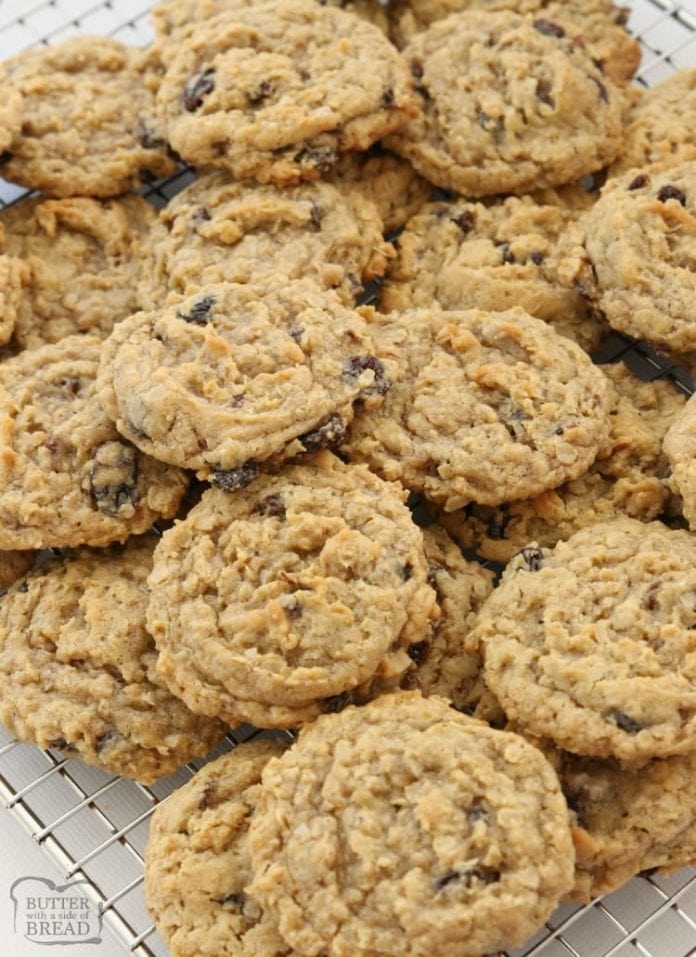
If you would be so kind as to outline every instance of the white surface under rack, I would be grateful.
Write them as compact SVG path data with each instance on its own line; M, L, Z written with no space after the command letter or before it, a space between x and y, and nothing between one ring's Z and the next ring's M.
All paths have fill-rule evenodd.
M155 931L142 899L143 859L150 817L155 807L195 772L200 761L149 787L113 777L73 759L15 741L0 727L0 798L58 867L66 882L83 879L95 906L123 944L124 953L166 957L168 950ZM610 896L584 907L563 905L538 934L523 947L510 952L510 957L696 957L696 869L685 868L670 876L643 875ZM147 0L0 0L0 59L28 47L82 34L107 34L130 44L145 44L151 39ZM644 58L638 81L650 87L677 69L696 66L696 0L632 0L629 27L643 44ZM682 391L692 391L688 379L648 349L615 335L603 361L623 359L644 379L666 376ZM148 187L147 194L156 205L163 205L191 176L184 172L166 183ZM24 191L0 181L0 208L16 200ZM14 955L10 927L0 927L0 954ZM233 747L252 732L236 731L212 756ZM5 856L0 833L0 870Z

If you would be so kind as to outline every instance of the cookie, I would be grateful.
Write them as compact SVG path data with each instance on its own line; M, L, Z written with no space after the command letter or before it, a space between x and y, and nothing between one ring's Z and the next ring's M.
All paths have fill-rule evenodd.
M19 90L8 86L7 77L3 68L1 79L3 83L3 99L0 105L0 155L0 167L5 159L4 155L10 146L16 134L20 132L22 121L22 111L23 107L22 96Z
M678 162L696 158L696 146L694 142L693 131L696 120L696 69L683 69L677 71L657 85L645 91L641 97L636 99L627 116L623 152L611 167L611 175L620 175L635 167L643 167L658 162Z
M294 747L267 764L248 836L254 875L248 892L277 917L281 935L301 953L335 957L400 956L476 957L521 943L542 923L572 884L573 855L567 810L555 773L541 753L518 736L493 730L454 711L444 700L405 692L382 697L364 707L322 717L302 731Z
M9 87L23 95L21 132L12 140L11 153L2 166L3 178L55 197L81 196L104 197L139 188L143 179L171 175L176 169L176 163L169 153L154 121L155 103L147 73L151 68L148 52L128 47L113 39L98 36L82 37L62 41L53 46L39 46L25 51L5 62Z
M197 22L206 20L221 13L252 8L257 5L256 0L182 0L166 0L152 9L152 21L156 37L159 41L167 42L181 30ZM386 34L389 28L387 13L383 6L376 0L317 0L323 5L333 6L360 17L377 27Z
M534 495L580 475L589 468L607 437L610 396L605 379L578 345L550 330L547 324L516 308L505 312L445 311L434 308L397 313L382 318L373 333L381 357L398 359L400 366L382 406L357 414L341 449L352 460L364 462L388 480L397 480L450 511L472 502L492 505Z
M158 516L173 517L188 482L183 472L147 457L120 437L100 407L96 394L96 376L102 341L93 336L71 336L58 343L25 352L0 364L0 549L22 549L85 544L101 546L147 530Z
M312 183L280 191L272 187L243 185L230 180L223 172L205 173L177 195L161 213L161 223L153 236L139 293L143 309L159 308L168 290L181 295L215 282L265 282L278 277L312 279L323 288L335 288L347 303L352 303L365 282L383 274L394 248L382 238L383 225L376 206L348 184Z
M568 538L581 528L626 516L646 521L658 518L669 505L670 491L667 479L670 467L662 450L665 433L681 412L686 399L667 380L643 382L632 375L622 363L601 367L618 391L610 417L610 432L608 441L587 473L530 500L507 503L497 507L470 505L460 511L441 514L440 520L460 546L475 551L486 559L507 562L529 542L534 541L546 548Z
M4 551L0 553L0 590L4 590L24 576L32 567L36 559L36 553L31 551Z
M422 113L384 141L389 148L411 161L418 172L435 184L472 197L512 192L519 193L570 182L613 161L621 150L622 95L572 35L572 26L564 21L520 16L510 12L463 12L444 18L413 38L403 52L420 95Z
M204 755L224 734L224 724L192 714L183 703L171 695L155 671L156 650L145 628L146 581L151 565L156 536L146 536L106 550L85 550L48 562L10 589L0 602L0 720L18 739L67 752L108 771L148 783L172 772L192 758Z
M503 11L537 15L553 22L558 18L572 26L569 31L574 41L587 50L603 72L615 83L626 83L633 77L640 63L641 51L639 43L628 34L624 28L629 8L615 6L611 0L575 0L560 2L545 0L401 0L389 6L392 36L399 47L405 46L415 33L422 31L435 22L453 13L472 11L498 12Z
M253 876L248 848L248 826L259 797L262 771L269 759L282 753L285 746L279 741L257 739L236 746L233 751L206 765L156 809L153 815L145 858L145 897L158 931L172 953L180 957L290 957L293 952L279 935L275 922L245 891Z
M594 308L599 310L613 328L634 337L648 340L676 351L688 352L696 347L696 327L693 321L693 261L696 254L696 161L669 167L632 170L624 176L607 182L599 202L580 220L578 236L568 240L568 250L559 265L559 277L565 282L579 288Z
M340 705L341 698L373 679L398 679L411 663L406 649L424 638L437 614L433 590L426 584L427 572L421 534L404 503L405 493L359 467L347 466L326 452L274 475L263 475L248 488L231 495L218 489L205 492L200 504L163 536L150 580L151 597L147 623L160 651L158 670L173 691L198 713L220 716L231 723L248 720L260 726L290 727Z
M409 222L397 241L398 256L389 265L386 282L380 292L380 307L384 312L428 306L435 300L445 309L479 308L488 311L501 311L517 305L536 317L552 323L558 332L574 340L587 351L595 350L608 327L592 317L580 293L562 285L555 276L553 256L560 237L579 214L568 206L536 203L531 197L512 197L487 205L459 200L426 204Z
M615 890L640 872L649 868L691 863L696 852L693 840L696 828L696 757L694 753L653 760L636 770L623 768L616 762L585 758L559 751L554 763L571 812L576 858L575 884L570 898L584 902Z
M483 692L482 675L483 662L478 648L468 640L477 612L493 589L493 573L476 562L466 560L458 547L441 527L432 525L423 529L424 550L428 564L428 580L435 591L440 614L429 638L409 648L409 655L414 663L402 680L401 688L416 689L428 696L435 695L448 699L458 710L471 713Z
M635 761L696 750L696 683L692 662L696 648L696 610L690 596L696 584L696 543L688 532L670 530L661 524L622 519L585 528L547 552L531 542L508 567L500 584L482 608L471 639L480 641L484 650L485 680L507 714L526 733L549 737L562 749L590 756Z
M396 369L392 362L382 363L371 339L369 317L343 305L334 293L318 289L312 281L298 280L271 286L221 284L204 287L201 292L152 313L138 313L118 324L103 347L97 386L100 402L123 436L158 460L198 471L198 476L226 489L253 477L263 460L339 445L352 418L354 402L369 408L382 400Z
M356 191L374 204L382 221L385 234L390 234L403 227L429 198L433 191L433 186L417 174L410 163L378 147L364 154L346 153L340 157L334 169L331 181L340 189L344 185L349 188L349 195Z
M8 252L21 260L27 274L16 318L15 339L22 348L32 348L59 340L71 334L88 332L106 337L116 322L138 310L136 290L141 277L141 263L156 216L152 207L139 196L128 196L109 200L82 198L51 200L25 199L0 214L0 223L6 228Z
M664 451L671 466L670 485L675 494L681 496L683 513L691 529L696 529L696 463L694 457L696 453L696 403L692 396L664 436Z
M28 267L16 257L4 254L6 247L6 234L1 221L0 224L0 346L6 345L10 340L13 334L24 289L30 279Z
M307 0L278 0L272 6L258 5L230 10L194 24L172 49L157 97L159 119L174 150L194 165L224 168L235 177L284 186L328 174L342 151L363 150L418 112L406 64L378 28L344 11Z

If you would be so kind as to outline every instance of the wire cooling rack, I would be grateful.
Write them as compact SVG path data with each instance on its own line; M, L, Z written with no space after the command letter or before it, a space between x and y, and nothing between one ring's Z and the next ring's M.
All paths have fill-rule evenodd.
M153 927L142 897L143 861L150 817L157 804L190 778L203 762L195 762L149 787L115 777L51 750L46 751L15 741L0 727L0 797L62 871L67 880L86 880L89 897L131 954L166 957L168 950ZM642 875L614 894L587 906L563 905L536 936L524 946L510 952L509 957L696 957L696 869L686 868L668 877L656 874ZM145 44L152 38L148 20L150 3L141 0L0 0L0 59L27 47L81 34L107 34L130 44ZM644 46L644 59L638 82L650 87L681 67L696 66L696 0L632 0L629 26ZM604 345L598 362L624 361L643 379L668 377L677 389L689 394L694 390L688 373L644 346L616 334ZM186 184L191 174L184 172L163 183L148 187L147 196L159 207ZM233 731L211 756L216 756L253 734L250 729ZM0 208L16 200L24 191L0 181Z

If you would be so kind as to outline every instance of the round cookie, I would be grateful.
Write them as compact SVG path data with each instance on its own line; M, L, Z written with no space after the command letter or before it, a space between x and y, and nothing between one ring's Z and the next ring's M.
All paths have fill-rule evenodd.
M409 655L414 663L402 680L402 688L417 689L427 696L436 695L448 699L459 710L471 713L483 693L482 674L483 662L478 648L468 640L477 612L493 589L493 573L476 562L466 560L458 547L441 527L431 525L423 529L424 550L428 564L428 580L435 590L440 616L429 638L409 648Z
M335 294L320 289L311 281L298 280L272 286L220 284L203 287L201 292L152 313L138 313L118 324L103 347L97 386L100 402L123 436L159 460L198 471L198 476L228 489L254 477L260 461L338 445L344 436L356 402L368 408L379 403L389 388L395 365L382 363L370 337L369 317L343 305Z
M510 12L464 12L444 18L413 38L402 54L411 67L423 112L385 140L388 147L411 161L416 170L433 183L471 197L531 190L571 182L613 160L621 150L622 95L579 44L574 41L567 22L526 18Z
M681 495L683 513L691 529L696 530L696 402L692 396L667 432L664 441L664 451L671 466L670 485L675 494Z
M696 750L696 676L692 665L696 648L696 610L690 597L696 584L696 542L688 532L670 530L659 523L644 524L628 518L585 528L547 552L532 542L508 567L500 584L482 608L472 637L484 648L485 680L510 719L526 733L549 737L560 747L575 753L635 761Z
M235 746L231 752L206 765L156 809L153 815L145 858L145 897L159 933L175 957L291 957L293 952L280 936L273 918L247 894L246 887L253 877L248 848L248 826L259 796L263 768L271 758L282 753L285 746L279 741L258 739Z
M34 565L36 558L36 552L30 551L4 551L0 553L0 591L6 589L15 582L25 575Z
M373 334L380 356L398 358L400 366L382 406L356 415L342 449L351 460L364 462L388 480L397 480L450 511L473 501L492 505L537 494L584 473L607 438L610 395L606 380L576 344L550 330L548 325L517 308L495 314L475 310L445 312L433 307L385 316Z
M176 36L179 30L197 22L203 21L221 13L252 8L259 5L257 0L166 0L152 9L152 21L157 39L164 43L171 40L172 36ZM333 6L355 15L378 27L385 35L388 31L388 18L385 8L376 0L317 0L322 5Z
M22 549L85 544L101 546L147 530L157 517L173 517L188 483L183 472L145 456L121 438L98 404L95 382L102 341L93 336L71 336L58 343L25 352L0 364L0 549Z
M366 149L374 142L399 127L418 111L406 65L378 28L344 11L307 0L278 0L273 4L234 9L193 24L171 49L165 49L166 72L157 93L158 115L171 145L183 158L196 165L225 168L237 179L250 179L283 186L318 178L331 170L341 152Z
M642 96L635 101L627 115L623 151L611 167L611 176L619 176L634 167L643 167L656 162L677 162L696 158L696 145L693 134L696 123L696 68L679 70L654 87L647 89Z
M8 79L4 67L0 74L3 84L3 98L0 104L0 155L0 168L6 159L5 153L11 145L14 138L21 128L23 103L21 94L18 89L8 86Z
M690 863L694 859L693 836L696 825L696 754L692 753L664 759L655 759L637 769L623 768L616 762L584 758L563 751L550 758L556 769L571 812L576 858L575 886L569 897L585 902L617 889L641 871L649 868ZM685 846L688 837L691 842L691 857Z
M693 263L696 256L696 161L669 167L654 167L639 171L634 169L626 175L607 183L598 202L579 223L578 246L572 243L558 269L563 281L580 289L594 307L600 310L612 327L623 333L663 345L675 351L688 351L696 348L696 326L693 320Z
M557 3L546 0L399 0L388 7L392 26L391 33L398 47L405 47L414 34L425 29L433 23L453 13L468 11L483 11L487 13L503 11L536 15L552 22L559 19L572 25L569 32L577 43L586 48L603 73L616 83L626 83L633 77L640 63L641 55L640 45L624 28L628 11L626 7L616 7L611 0L563 0Z
M313 183L280 191L270 186L246 185L232 181L222 172L208 172L199 177L171 201L161 214L161 222L153 235L139 293L143 309L159 308L168 289L179 295L216 282L261 283L283 276L289 279L310 278L324 288L335 288L346 303L352 303L365 282L383 274L394 248L382 238L383 225L376 206L348 184Z
M217 490L208 491L185 519L163 535L150 579L151 597L147 623L160 651L158 670L173 691L198 713L221 716L231 724L246 720L264 727L290 727L340 705L342 698L374 680L397 682L410 664L407 647L423 639L437 614L434 594L428 585L421 531L413 523L401 489L387 484L363 468L345 465L326 452L276 475L263 475L248 488L233 495Z
M62 339L71 334L88 332L106 336L117 322L138 309L136 290L141 277L142 260L156 216L152 207L138 196L126 196L108 200L73 198L46 201L27 199L0 213L0 222L6 229L8 251L23 262L27 276L17 312L15 339L22 348L32 348Z
M49 47L41 46L27 50L5 62L9 86L23 94L22 129L12 142L11 154L1 167L4 178L55 197L80 196L105 197L140 188L142 177L161 177L174 173L177 167L154 123L155 102L148 75L151 66L148 52L128 47L108 37L93 36L68 39Z
M248 892L277 917L281 935L302 954L364 957L377 953L386 957L475 957L523 942L543 922L572 883L573 855L567 808L554 771L541 753L518 736L493 730L454 711L444 700L405 692L382 697L364 707L322 717L302 731L294 746L264 768L261 791L248 834L254 873Z
M559 240L570 223L577 219L578 213L568 206L536 203L530 196L512 197L487 205L460 200L431 203L425 206L410 220L397 240L398 257L389 265L386 282L380 292L380 307L384 312L430 306L434 300L445 309L477 308L487 311L501 311L517 305L536 317L552 323L558 332L574 340L588 352L597 347L607 328L592 317L580 293L559 283L554 270L554 253Z
M580 528L626 516L648 522L656 518L669 506L670 492L667 480L669 468L662 446L665 434L684 406L685 398L666 380L643 382L633 376L621 362L600 368L611 380L617 391L614 407L610 415L610 433L608 441L587 473L530 500L506 503L498 507L471 505L460 511L441 514L439 519L462 547L473 550L486 559L507 562L529 542L533 541L546 548L568 538Z
M206 754L225 733L222 723L192 714L183 703L171 695L155 671L156 651L145 627L146 585L156 537L146 536L106 550L81 550L73 556L47 562L10 590L0 601L0 721L21 740L78 755L90 764L147 783L171 773L192 758Z

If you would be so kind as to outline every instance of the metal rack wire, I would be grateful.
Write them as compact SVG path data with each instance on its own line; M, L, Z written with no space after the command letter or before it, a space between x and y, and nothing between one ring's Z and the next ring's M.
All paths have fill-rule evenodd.
M123 780L58 754L15 741L0 727L0 797L68 879L86 879L90 898L131 954L166 957L167 949L152 925L142 897L143 861L149 819L156 806L195 772L202 762L195 762L149 787ZM670 876L645 874L606 898L583 907L564 904L526 946L511 951L509 957L694 957L696 953L696 868L686 868ZM151 39L148 0L0 0L0 59L30 46L80 34L108 34L131 44L145 44ZM650 87L680 67L696 66L696 0L632 0L630 27L644 47L644 60L638 81ZM600 362L624 360L640 378L668 377L679 391L689 394L694 390L689 374L648 348L616 334L603 346ZM149 187L146 194L158 207L185 185L191 174L183 172L166 182ZM0 208L16 200L24 192L0 180ZM211 758L234 746L255 732L241 729L231 733Z

